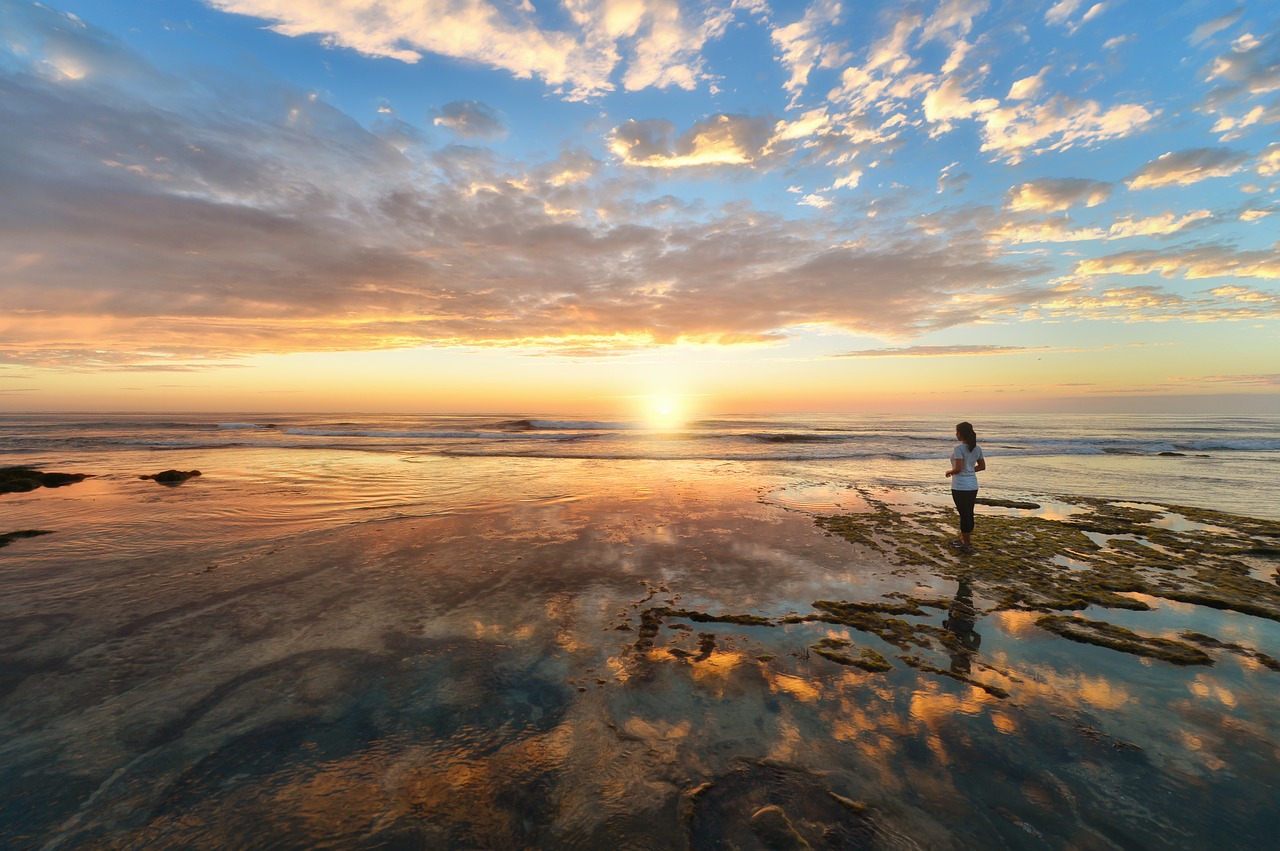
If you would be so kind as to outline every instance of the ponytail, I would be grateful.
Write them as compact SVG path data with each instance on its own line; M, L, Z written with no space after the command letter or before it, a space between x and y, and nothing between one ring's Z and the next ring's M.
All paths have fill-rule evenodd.
M972 424L966 421L957 424L956 429L957 433L960 438L967 446L969 451L973 451L976 447L977 443L977 436Z

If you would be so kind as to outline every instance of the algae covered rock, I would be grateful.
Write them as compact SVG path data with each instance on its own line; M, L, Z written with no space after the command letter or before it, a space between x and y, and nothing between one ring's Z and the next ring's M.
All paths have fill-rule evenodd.
M1070 640L1110 648L1137 655L1161 659L1179 665L1213 665L1213 659L1200 648L1179 641L1143 635L1115 625L1073 616L1050 615L1037 619L1036 625Z
M200 470L185 471L181 471L174 469L169 469L156 474L146 475L138 477L143 480L152 480L158 483L163 484L174 485L182 483L191 478L201 476Z

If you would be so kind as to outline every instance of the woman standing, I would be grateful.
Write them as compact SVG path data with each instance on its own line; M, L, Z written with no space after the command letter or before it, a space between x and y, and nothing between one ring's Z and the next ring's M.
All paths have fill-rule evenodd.
M985 470L986 466L982 450L978 447L976 433L971 423L963 421L956 426L956 438L960 441L951 454L952 468L946 472L946 476L952 479L952 490L953 500L960 515L961 537L951 542L951 546L965 552L971 551L971 536L974 526L974 512L978 490L977 472Z

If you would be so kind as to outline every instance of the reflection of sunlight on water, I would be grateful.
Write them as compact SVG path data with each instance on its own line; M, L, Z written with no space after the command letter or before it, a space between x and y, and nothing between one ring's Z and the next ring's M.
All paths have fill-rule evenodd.
M1038 612L1028 612L1007 610L992 613L986 618L1002 632L1013 637L1025 637L1040 632L1039 628L1035 626L1035 621L1044 615Z
M1235 708L1238 702L1234 693L1229 689L1217 683L1209 675L1201 673L1195 679L1188 683L1188 688L1193 694L1202 699L1214 698L1228 708Z
M909 711L912 718L930 727L943 723L949 723L952 715L959 714L974 717L978 716L997 699L992 697L978 687L969 687L965 692L953 693L941 691L938 683L924 680L911 696Z
M820 699L823 693L822 688L816 682L797 676L770 670L766 667L764 671L767 682L774 693L785 693L803 702L812 703Z
M813 512L831 512L864 513L871 510L864 498L855 490L847 486L824 483L795 483L772 491L763 498L766 503Z
M705 660L692 661L691 665L694 678L701 686L715 690L716 696L723 696L737 667L747 659L745 654L722 649L718 649Z
M1122 686L1102 676L1091 676L1082 673L1060 672L1052 668L1042 665L1034 668L1034 677L1020 677L1021 682L1006 681L1005 685L1019 702L1035 697L1057 705L1073 705L1084 704L1099 709L1119 709L1133 700L1131 694ZM992 658L1001 668L1026 668L1025 664L1011 660L1007 653L998 653Z

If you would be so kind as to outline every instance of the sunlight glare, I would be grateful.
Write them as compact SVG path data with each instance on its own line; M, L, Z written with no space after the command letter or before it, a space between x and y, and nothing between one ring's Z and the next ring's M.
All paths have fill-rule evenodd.
M671 429L680 427L683 423L680 408L677 402L669 397L655 397L650 400L650 408L648 419L651 426L657 429Z

